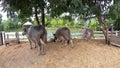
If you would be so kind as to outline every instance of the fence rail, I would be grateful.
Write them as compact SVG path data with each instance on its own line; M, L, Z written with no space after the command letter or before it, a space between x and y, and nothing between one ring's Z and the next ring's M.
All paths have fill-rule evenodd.
M82 34L82 32L78 30L79 31L71 31L72 38L76 38L81 39L82 37L83 32ZM93 39L104 39L104 35L102 31L94 31L94 34L95 38ZM4 33L3 35L4 31L3 33L2 31L3 40L3 44L4 42L4 37L7 38L6 37L8 33L9 37L10 38L15 38L15 32L5 32L5 34L5 36L4 35L3 37ZM28 41L27 37L22 35L22 32L19 32L19 35L20 41ZM53 35L54 31L48 31L47 34L47 39L50 40L48 39L53 38ZM118 33L118 31L113 31L112 35L113 33L113 35L117 35ZM111 32L108 32L109 37L111 35Z

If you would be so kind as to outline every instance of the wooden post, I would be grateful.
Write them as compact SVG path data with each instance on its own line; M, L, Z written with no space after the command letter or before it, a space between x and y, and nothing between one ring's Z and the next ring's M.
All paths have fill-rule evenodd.
M2 42L4 46L5 44L5 40L6 36L5 38L5 32L3 30L2 35Z
M111 37L113 34L113 30L114 32L113 28L113 24L111 24L111 28L112 26L111 31Z
M3 45L3 42L2 39L3 41L2 36L2 32L0 32L0 45Z

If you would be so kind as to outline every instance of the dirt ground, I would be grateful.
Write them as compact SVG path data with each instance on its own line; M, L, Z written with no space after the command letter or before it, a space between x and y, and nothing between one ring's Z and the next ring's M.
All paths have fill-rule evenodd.
M0 46L0 68L120 68L120 48L118 47L113 46L109 46L104 43L104 40L94 40L88 41L88 42L84 40L75 39L73 40L75 47L73 48L71 48L69 44L68 46L64 47L63 48L61 43L47 43L46 50L46 55L42 55L38 56L38 49L33 48L32 50L30 49L29 44L28 42L19 44L12 44L12 45L7 47L3 46Z

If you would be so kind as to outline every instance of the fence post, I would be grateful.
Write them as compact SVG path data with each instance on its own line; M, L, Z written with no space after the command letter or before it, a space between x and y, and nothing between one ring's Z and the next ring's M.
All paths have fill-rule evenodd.
M1 40L3 40L2 36L2 32L0 32L0 45L3 45L3 41Z
M118 32L116 31L115 30L115 35L118 36Z
M2 35L2 40L4 46L5 43L5 32L3 30Z

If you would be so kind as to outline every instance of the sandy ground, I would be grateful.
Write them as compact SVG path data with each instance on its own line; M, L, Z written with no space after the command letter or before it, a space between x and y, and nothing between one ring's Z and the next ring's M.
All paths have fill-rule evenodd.
M109 46L104 43L104 40L93 40L86 42L88 41L75 39L73 40L75 47L73 48L71 48L69 44L68 46L62 48L62 44L60 43L47 43L46 50L46 55L42 55L38 56L38 49L36 48L37 49L33 48L32 51L29 46L29 43L25 42L27 43L16 44L12 44L12 46L4 47L6 46L0 46L0 68L120 68L120 48L118 47L113 46Z

